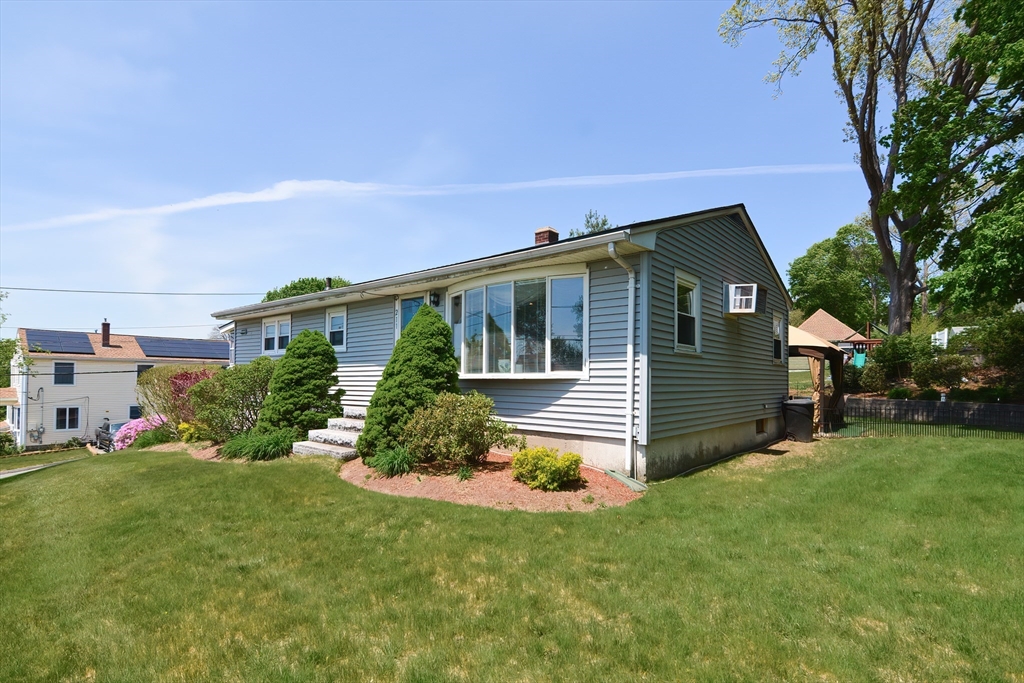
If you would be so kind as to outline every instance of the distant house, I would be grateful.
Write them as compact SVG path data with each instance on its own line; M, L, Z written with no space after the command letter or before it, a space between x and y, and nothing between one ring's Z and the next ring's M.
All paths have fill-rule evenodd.
M216 312L216 319L233 322L234 362L246 363L261 355L280 356L296 333L308 329L325 334L336 349L339 382L349 418L363 413L401 332L421 305L433 306L450 323L460 367L460 386L492 397L498 415L516 426L530 443L580 452L588 464L623 471L641 479L665 477L776 440L784 434L781 406L789 391L786 361L790 298L743 205L737 205L633 224L561 241L550 227L536 231L534 244L524 249L339 288ZM321 430L300 445L343 456L341 443L350 448L354 437Z
M866 350L875 345L880 344L883 340L877 337L873 338L863 335L840 321L822 309L819 309L798 326L798 328L836 345L852 356L856 349ZM870 334L871 327L866 328Z
M138 375L154 366L172 364L202 364L225 365L229 362L229 343L225 341L111 334L109 323L103 322L101 333L30 329L18 329L19 348L11 362L11 388L0 396L8 409L8 422L19 446L33 448L66 442L74 437L87 441L94 438L95 430L106 417L113 425L140 416L135 390Z

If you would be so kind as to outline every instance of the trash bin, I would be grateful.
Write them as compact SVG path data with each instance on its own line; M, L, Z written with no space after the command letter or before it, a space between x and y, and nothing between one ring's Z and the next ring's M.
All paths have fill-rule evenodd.
M810 399L791 399L783 402L783 410L787 437L800 442L811 442L813 438L814 401Z

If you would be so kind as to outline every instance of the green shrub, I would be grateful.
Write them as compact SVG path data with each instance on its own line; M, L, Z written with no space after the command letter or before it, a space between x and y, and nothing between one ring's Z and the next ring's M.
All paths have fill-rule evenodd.
M951 389L948 395L948 399L952 401L957 401L987 403L1004 402L1009 401L1014 395L1008 387L983 387L976 389Z
M910 389L905 387L895 387L890 389L887 395L887 399L897 399L899 400L912 398L914 392Z
M376 455L368 459L364 462L374 469L382 476L389 478L410 473L416 463L416 459L406 448L398 447L391 449L379 450Z
M1002 375L1002 380L1010 395L1024 396L1024 311L1017 311L984 320L977 328L969 330L964 333L971 344L983 357L985 366L1000 371Z
M379 450L392 449L402 444L403 430L416 410L432 403L441 392L458 393L458 363L455 358L451 329L432 307L424 305L417 312L399 338L368 406L364 428L357 442L357 452L365 460Z
M262 461L271 460L287 456L291 453L293 443L296 439L296 430L289 428L284 428L258 433L254 431L237 435L228 441L220 448L219 452L222 457L230 459L242 459L250 461Z
M271 379L277 362L268 356L259 356L250 363L234 366L196 384L187 391L195 416L195 422L202 426L207 438L221 444L237 434L250 431L256 426L262 406L269 392Z
M935 401L941 400L941 395L939 391L932 388L922 390L914 397L918 400Z
M467 465L464 465L459 467L456 474L457 480L461 482L466 481L473 478L473 472L472 468Z
M164 423L157 427L140 433L131 444L131 448L146 448L165 443L169 443L177 440L177 436L168 423Z
M72 437L72 438L63 443L61 447L68 449L73 449L82 448L86 445L84 441L78 437Z
M554 491L568 484L581 481L580 467L582 463L582 457L578 454L569 452L559 455L558 450L544 447L539 447L521 450L512 457L512 470L514 478L524 483L530 488Z
M860 379L860 383L864 391L875 393L881 393L887 390L891 384L886 376L885 370L879 365L872 363L867 363L863 369Z
M869 355L871 361L883 369L887 380L893 381L910 379L912 368L915 363L931 360L935 354L935 350L929 335L919 334L904 334L887 337L883 342L872 349Z
M916 362L913 367L912 377L915 384L921 388L926 388L936 385L948 388L959 388L964 380L973 370L973 361L969 358L958 355L945 354L934 358Z
M280 429L293 428L303 431L326 428L329 418L339 416L342 411L340 402L344 392L340 389L332 394L331 390L336 382L337 361L333 347L322 333L306 329L288 343L285 354L275 365L269 384L269 394L263 404L257 423L256 431L270 434Z
M12 433L7 431L0 432L0 456L7 455L12 455L18 453L19 449L17 448L16 441Z
M194 421L193 409L188 394L190 388L220 371L219 367L204 365L167 365L153 367L143 372L137 379L136 394L144 415L159 415L165 417L169 429L175 431L178 423Z
M852 363L844 366L843 377L843 389L844 393L861 393L863 389L861 381L863 375L864 367L855 367Z
M518 448L525 446L523 438L514 434L514 427L496 417L493 413L493 402L488 396L473 391L465 395L443 392L430 405L418 409L409 421L402 434L402 441L418 461L435 461L446 466L477 464L493 447Z

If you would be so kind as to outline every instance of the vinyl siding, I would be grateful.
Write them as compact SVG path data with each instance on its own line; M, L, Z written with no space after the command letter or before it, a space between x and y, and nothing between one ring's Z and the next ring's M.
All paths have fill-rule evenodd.
M524 430L560 434L590 436L623 439L625 434L626 381L627 276L624 270L611 260L590 264L589 289L589 376L585 379L509 379L463 380L459 383L464 391L474 389L491 397L495 402L496 414ZM629 260L635 269L639 269L640 258Z
M344 405L350 407L366 407L393 351L395 332L395 304L391 297L383 297L363 302L349 304L347 311L347 336L346 351L337 353L339 362L338 385L345 390ZM323 322L324 312L321 308L320 317Z
M654 440L779 415L789 387L785 351L787 340L783 339L784 356L782 364L772 363L772 312L779 312L788 325L788 313L784 296L747 229L726 217L660 231L652 259L651 308L649 336L650 398L649 437ZM674 352L674 293L676 268L701 278L701 355ZM755 283L768 289L767 311L764 315L729 317L723 316L723 283Z
M262 324L261 319L235 321L235 345L235 364L245 364L250 362L260 355L262 351Z

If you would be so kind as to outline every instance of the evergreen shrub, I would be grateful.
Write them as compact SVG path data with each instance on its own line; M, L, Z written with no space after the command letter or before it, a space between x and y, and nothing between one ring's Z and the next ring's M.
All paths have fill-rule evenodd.
M195 421L191 426L202 430L207 437L221 444L237 434L250 431L256 426L262 406L268 394L276 363L275 359L265 356L260 356L249 363L230 367L192 386L187 392L194 411ZM190 440L183 435L183 440Z
M514 427L494 416L494 402L488 396L472 391L465 395L443 392L429 405L418 409L406 425L402 435L402 441L418 461L434 461L445 466L471 465L477 463L493 448L525 448L525 439L514 434Z
M368 406L364 427L356 446L358 454L365 460L379 451L396 448L402 444L403 430L417 409L430 405L438 395L444 392L458 393L458 363L455 359L451 328L432 307L424 305L419 309L400 336Z
M851 363L844 366L843 377L843 389L844 393L861 393L863 390L861 380L864 368L855 366Z
M512 470L514 478L524 483L530 488L554 491L569 484L582 481L580 469L582 458L579 454L568 452L559 455L558 450L544 447L538 447L521 450L512 457Z
M903 400L912 398L914 392L910 389L905 387L895 387L890 389L887 395L887 399Z
M219 450L221 456L228 459L242 459L250 461L267 461L287 456L291 453L293 443L296 439L297 433L293 428L271 429L258 433L254 431L237 435L225 443Z
M260 411L255 431L269 434L281 429L294 429L302 431L325 428L329 418L339 416L342 412L341 401L344 391L340 389L332 394L331 390L336 382L337 361L333 347L322 333L306 329L295 336L287 346L285 354L274 366L269 384L269 392Z

